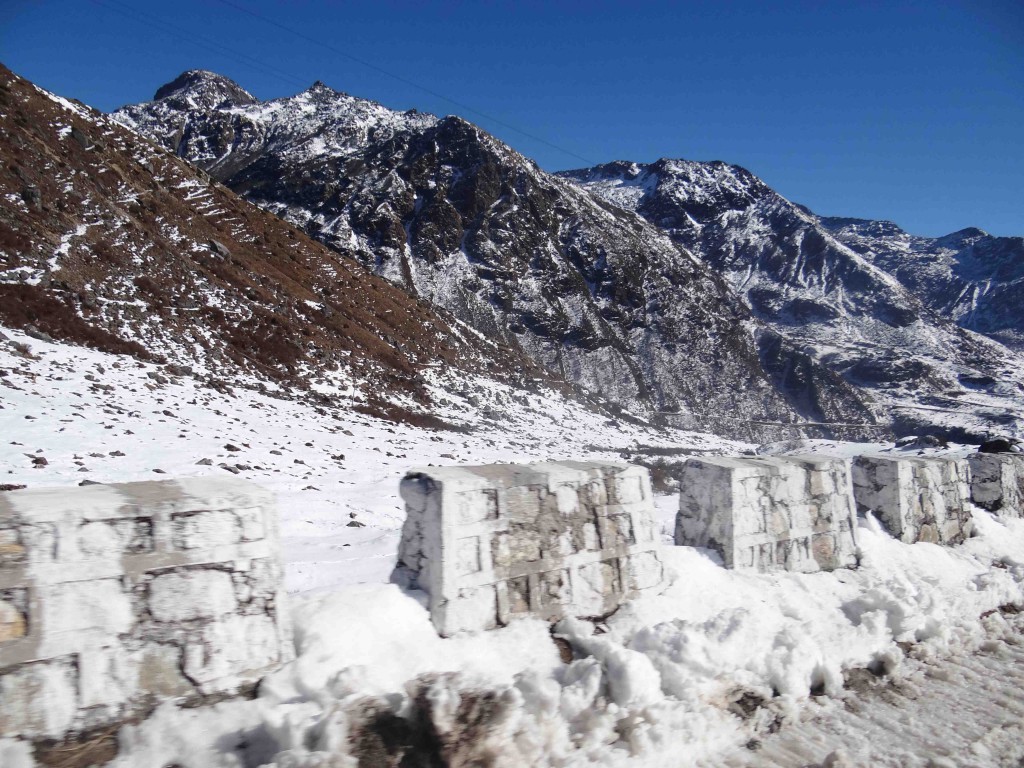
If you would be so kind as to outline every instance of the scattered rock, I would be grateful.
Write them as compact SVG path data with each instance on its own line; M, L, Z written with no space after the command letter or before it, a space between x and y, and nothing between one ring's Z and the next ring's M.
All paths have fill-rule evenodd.
M47 342L54 342L53 338L39 329L34 325L29 325L24 328L25 334L36 339Z
M202 458L196 462L197 465L208 466L212 465L213 461L208 458Z
M97 485L102 484L97 481L93 481L88 479L84 479L77 485L85 487L86 486Z
M44 457L40 456L32 457L32 462L33 466L38 467L43 467L48 465L48 460Z
M231 254L229 249L217 240L212 239L207 242L210 250L225 259L229 258Z
M152 472L160 474L166 474L166 472L164 470L160 469L153 469Z
M944 439L940 437L932 435L910 435L899 439L895 442L895 446L901 448L944 448L948 447L948 442Z
M22 189L21 197L30 209L38 212L42 210L42 193L38 186L32 185L27 185Z
M350 520L346 525L346 527L351 527L356 528L365 527L365 524L357 520Z
M1024 443L1016 438L1004 437L998 437L984 441L978 449L978 453L1019 453L1024 452Z
M12 491L26 488L27 486L23 484L0 484L0 492Z
M149 378L155 381L159 384L167 384L168 380L166 377L155 371L151 371L146 374Z
M233 444L224 444L224 449L230 452L239 452L241 449Z
M71 138L75 141L85 150L90 150L95 146L88 134L84 131L77 127L72 127L71 132Z

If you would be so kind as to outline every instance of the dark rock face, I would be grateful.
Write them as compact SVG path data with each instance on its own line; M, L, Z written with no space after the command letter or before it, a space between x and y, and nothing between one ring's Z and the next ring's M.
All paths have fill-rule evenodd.
M184 104L190 99L192 104L210 106L239 105L250 104L256 101L254 97L228 78L203 70L191 70L181 74L177 78L158 89L154 96L154 100L175 99Z
M116 119L150 135L251 200L290 221L332 248L352 252L376 273L452 313L483 335L519 348L550 370L619 404L678 412L677 422L699 426L705 418L731 417L719 431L748 433L750 421L787 422L812 409L792 387L777 388L756 340L759 324L723 278L640 216L600 201L572 183L541 172L536 165L461 118L396 112L318 84L292 98L228 107L181 107L188 90L116 112ZM838 395L821 388L812 399L847 422L863 421L870 416L854 390L833 376ZM808 357L802 368L814 387L830 378ZM793 312L816 311L800 305Z
M890 223L823 219L782 197L745 169L719 162L704 163L664 159L648 165L620 162L561 174L618 207L641 214L721 274L744 299L753 314L773 331L760 339L762 358L778 383L808 415L829 411L813 404L817 389L847 401L837 383L841 381L897 424L907 421L907 414L890 410L926 398L936 398L932 416L921 410L912 420L919 425L964 432L950 423L950 409L966 415L973 407L955 400L970 391L1018 401L1024 384L1024 361L1002 345L965 332L948 318L957 316L952 302L929 298L926 288L910 286L900 269L924 277L920 268L865 254L906 235ZM1001 300L1024 285L1010 258L1002 251L985 262L1002 268ZM950 245L969 243L978 248L1012 250L1012 237L999 244L973 229L944 239ZM987 313L968 327L981 331L984 323L1007 325L1014 310ZM778 345L784 345L827 369L835 380L827 381ZM949 296L964 289L963 283L948 286ZM991 416L982 407L970 418ZM857 232L863 233L862 247L854 247ZM848 403L839 411L852 413Z
M1024 442L1012 438L998 437L986 441L981 444L978 450L979 453L1024 453Z

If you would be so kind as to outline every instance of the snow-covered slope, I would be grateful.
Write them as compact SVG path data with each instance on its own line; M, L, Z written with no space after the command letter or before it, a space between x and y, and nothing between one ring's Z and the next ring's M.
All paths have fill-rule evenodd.
M1024 247L1024 237L995 237L972 227L938 238L909 235L891 222L832 217L819 217L819 222L844 244L894 276L927 306L963 327L986 334L1019 351L1024 351Z
M905 284L895 259L868 258L843 242L811 212L787 200L743 168L719 162L706 163L664 159L648 165L620 162L562 174L609 202L643 215L721 274L743 296L754 314L778 335L855 386L883 410L890 409L900 429L933 428L974 431L985 422L1023 429L1018 417L1024 406L1024 361L1001 344L959 328L950 318L951 307L922 299ZM762 338L762 357L777 368L792 367L793 353L776 352L770 337ZM1011 279L1010 258L1000 260L1005 279ZM940 413L943 408L961 415ZM1004 317L1015 313L1007 307Z
M299 659L262 683L258 699L183 710L168 703L142 722L120 729L115 768L202 768L438 765L674 767L757 763L758 749L784 755L791 730L801 746L802 765L821 762L839 743L808 737L804 719L826 707L841 730L843 704L856 708L868 666L898 693L916 686L924 668L939 676L947 661L985 650L993 679L998 683L999 646L1022 637L1011 606L1024 604L1024 523L975 512L979 536L956 548L897 542L870 519L858 533L864 557L860 569L816 574L726 572L710 552L668 543L678 497L659 498L664 557L674 581L665 593L630 604L603 622L567 621L559 625L560 650L547 623L524 619L498 631L441 639L420 602L388 582L403 518L397 483L406 470L425 464L573 458L611 459L640 443L691 450L736 452L750 447L683 432L657 436L630 424L615 424L548 391L517 401L517 391L478 379L486 399L508 398L503 418L495 421L469 405L454 403L440 414L469 433L397 426L346 407L279 399L245 388L219 393L186 376L161 378L161 366L102 351L40 340L7 328L0 345L0 483L35 487L233 472L276 491L281 516L287 586L291 594ZM979 768L1001 766L998 734L983 734L974 745L951 733L947 738L899 745L899 753L878 752L870 740L845 738L853 764L915 766L968 755ZM983 722L1011 736L1020 715L1004 702L1020 692L996 687ZM2 765L22 767L28 745L0 740ZM917 700L915 712L950 706L943 699ZM821 445L823 451L849 450L849 446Z
M349 249L374 271L457 316L487 336L517 347L549 370L618 403L672 412L677 423L748 435L772 429L763 423L812 418L869 424L874 416L852 388L804 356L812 394L778 386L778 372L766 370L756 341L763 330L726 283L693 256L640 217L601 202L569 182L541 172L536 165L463 119L394 112L319 84L293 97L266 102L228 101L208 109L226 87L222 78L200 73L179 78L182 88L163 87L161 99L117 111L113 118L151 136L251 200L290 221L335 249ZM784 339L772 335L783 356L800 356Z

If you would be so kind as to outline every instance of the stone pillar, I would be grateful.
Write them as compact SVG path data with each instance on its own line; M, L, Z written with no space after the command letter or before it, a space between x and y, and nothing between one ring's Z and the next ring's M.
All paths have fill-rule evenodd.
M646 468L619 464L565 462L524 465L503 465L419 469L407 475L400 484L407 514L393 580L407 587L427 592L432 622L444 637L463 630L476 631L503 625L517 616L535 616L552 622L567 616L594 617L611 613L626 599L662 586L663 568L659 556L650 480Z
M1024 455L1011 453L978 453L969 457L971 499L973 503L989 511L996 512L1001 516L1015 518L1024 517Z
M960 543L970 536L973 526L968 505L968 463L965 459L943 458L920 458L877 456L861 456L854 459L853 470L854 495L859 513L871 511L883 522L893 536L907 543L922 541L950 545Z
M0 737L59 738L67 732L105 725L142 711L163 699L233 693L254 682L294 653L282 584L276 511L270 493L236 478L198 478L170 481L0 492Z
M716 549L726 568L810 572L856 566L858 557L856 541L856 519L851 490L849 460L807 455L778 457L706 457L690 459L684 464L680 485L680 504L676 521L675 544Z

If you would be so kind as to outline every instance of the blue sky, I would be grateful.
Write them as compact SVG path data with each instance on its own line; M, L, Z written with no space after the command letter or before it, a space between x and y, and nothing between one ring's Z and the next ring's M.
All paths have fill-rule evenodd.
M939 235L972 225L1001 235L1024 235L1024 4L1014 0L884 3L648 2L334 2L247 0L181 0L163 4L125 0L1 0L0 5L0 60L46 88L106 110L151 97L156 88L189 67L218 70L263 99L295 93L318 79L340 90L397 108L464 115L552 171L621 158L648 162L663 156L733 162L748 168L789 198L824 214L891 219L915 234Z

